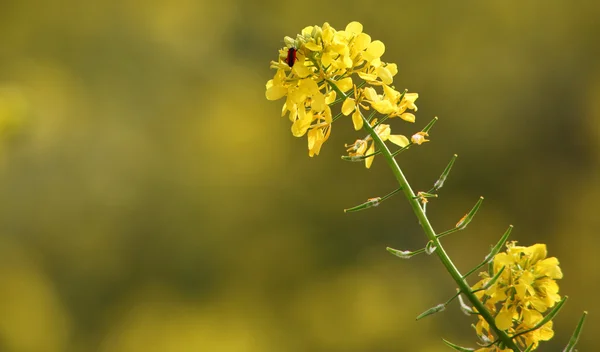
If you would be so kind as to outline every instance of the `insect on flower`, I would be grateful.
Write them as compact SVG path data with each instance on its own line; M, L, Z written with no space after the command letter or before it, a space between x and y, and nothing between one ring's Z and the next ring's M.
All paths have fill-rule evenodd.
M290 47L288 50L288 51L285 62L291 68L292 68L297 58L297 49L294 47Z

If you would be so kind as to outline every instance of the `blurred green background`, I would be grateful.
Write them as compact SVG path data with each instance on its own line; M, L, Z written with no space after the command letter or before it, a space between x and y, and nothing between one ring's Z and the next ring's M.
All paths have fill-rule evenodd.
M428 190L454 152L460 155L448 183L427 210L437 231L452 227L482 194L486 197L483 208L468 229L445 240L448 250L464 272L480 261L510 223L515 225L512 238L524 245L547 242L550 256L558 256L565 276L559 285L571 298L555 322L556 337L539 350L561 351L584 309L591 311L579 348L583 351L594 351L599 312L600 186L600 5L596 2L481 2L333 1L314 4L285 1L246 2L237 0L203 1L4 1L0 7L0 351L115 351L446 351L439 338L474 347L473 319L463 315L457 307L415 323L415 316L452 295L455 287L436 258L423 256L405 262L388 254L384 248L418 249L425 240L406 202L398 196L371 211L345 215L341 210L394 189L396 184L381 158L369 169L339 160L345 144L359 137L347 119L334 124L332 136L316 159L307 158L306 140L291 137L289 120L279 117L282 102L267 102L263 85L274 73L269 67L286 35L294 36L305 26L327 21L340 30L353 19L363 23L367 33L387 44L383 60L399 64L396 87L420 93L416 125L394 121L393 131L411 135L436 115L441 118L432 131L432 141L398 158L415 189Z

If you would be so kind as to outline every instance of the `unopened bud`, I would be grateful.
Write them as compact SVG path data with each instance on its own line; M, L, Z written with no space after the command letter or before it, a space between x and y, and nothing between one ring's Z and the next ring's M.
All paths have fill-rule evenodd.
M311 35L317 44L322 36L322 30L320 26L314 26Z
M284 38L284 42L287 47L295 47L296 43L295 39L292 38L288 36L285 36Z

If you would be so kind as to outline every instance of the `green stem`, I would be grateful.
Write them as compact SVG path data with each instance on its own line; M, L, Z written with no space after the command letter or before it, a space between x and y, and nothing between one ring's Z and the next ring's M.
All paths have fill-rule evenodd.
M417 198L398 164L387 146L369 124L365 117L361 115L364 121L364 126L375 142L388 164L411 206L415 214L429 241L432 241L436 249L435 251L445 268L450 274L458 286L460 290L467 298L494 331L505 346L516 352L520 352L519 348L513 340L503 331L497 328L495 322L494 318L479 299L475 296L466 280L462 276L444 249L438 238Z

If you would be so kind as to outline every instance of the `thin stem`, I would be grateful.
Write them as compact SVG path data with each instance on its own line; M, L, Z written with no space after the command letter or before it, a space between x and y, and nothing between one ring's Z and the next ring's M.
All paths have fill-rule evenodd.
M332 118L332 122L331 123L335 122L338 119L343 115L342 112L339 112L337 115Z
M479 299L472 293L470 286L461 274L447 254L439 240L426 215L405 176L387 146L375 131L369 124L365 117L361 115L365 123L363 125L375 142L387 162L404 193L429 241L432 241L436 248L435 252L438 256L444 266L458 286L460 290L467 298L494 331L504 345L516 352L520 352L519 348L513 340L503 331L497 328L495 322L494 318Z
M461 294L461 292L462 291L458 290L457 291L451 298L447 300L444 304L446 307L449 304Z
M382 119L378 121L374 127L376 127L385 121L390 117L386 115ZM372 112L374 113L377 111L375 110ZM369 122L371 119L372 118L369 118Z
M438 234L437 235L438 238L440 238L455 232L458 231L462 230L461 229L457 227L451 229Z
M401 191L401 188L399 188L386 195L382 197L381 198L381 202L386 200L388 199L397 193Z
M413 143L411 141L410 143L393 153L392 152L392 157L394 157L406 150L410 148L411 147Z
M376 113L376 110L373 110L367 119L369 122L370 122Z

